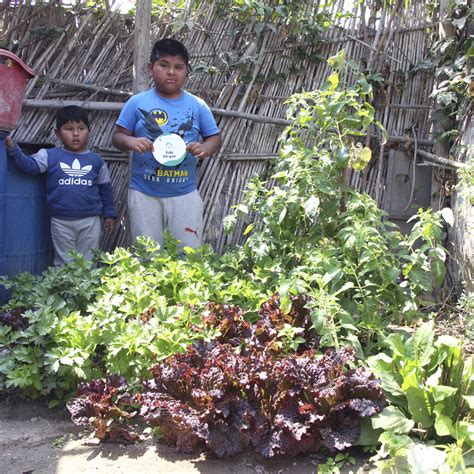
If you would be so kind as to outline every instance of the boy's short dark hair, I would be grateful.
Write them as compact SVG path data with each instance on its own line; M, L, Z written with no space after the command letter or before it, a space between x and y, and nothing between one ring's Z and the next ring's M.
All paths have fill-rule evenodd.
M156 62L160 57L167 56L180 56L189 68L189 54L187 49L184 44L177 40L172 38L165 38L160 40L156 41L151 51L150 58L150 63L152 64Z
M64 107L58 110L56 117L56 127L58 130L66 123L70 121L77 122L83 122L90 130L90 127L87 110L82 107L73 105Z

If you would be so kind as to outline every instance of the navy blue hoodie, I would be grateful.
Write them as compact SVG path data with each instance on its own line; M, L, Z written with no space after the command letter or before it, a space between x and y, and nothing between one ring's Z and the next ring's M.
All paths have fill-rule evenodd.
M61 148L41 149L35 154L30 156L23 153L17 144L11 149L7 149L8 154L17 168L31 174L47 173L47 200L51 216L57 218L67 220L75 220L93 216L116 217L116 213L108 169L104 161L98 154L88 151L78 153L67 151Z

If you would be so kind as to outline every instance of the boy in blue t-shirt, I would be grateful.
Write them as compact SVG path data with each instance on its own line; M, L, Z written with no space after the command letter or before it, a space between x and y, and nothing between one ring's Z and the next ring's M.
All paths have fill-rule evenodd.
M196 160L206 158L215 153L222 146L219 129L209 108L204 101L182 89L189 72L189 54L184 45L175 39L166 38L155 42L150 55L149 72L153 78L155 87L131 97L122 110L116 124L112 139L113 144L121 151L133 151L128 201L132 239L144 234L162 245L162 233L166 229L185 246L196 248L202 243L203 225L203 202L197 190L196 179ZM155 140L163 134L176 134L184 139L186 151L183 163L172 165L160 164L153 154ZM165 148L164 154L174 152ZM161 147L171 146L168 142Z
M23 153L10 137L6 137L7 154L17 168L31 174L47 173L47 201L51 216L51 235L55 251L54 264L61 265L70 262L73 258L67 253L71 250L76 250L89 260L92 256L92 250L99 247L101 231L101 216L105 217L105 230L110 233L114 231L116 213L108 168L101 157L87 149L87 145L90 129L87 111L80 106L68 106L59 110L56 117L56 133L64 148L41 149L35 154L30 156Z

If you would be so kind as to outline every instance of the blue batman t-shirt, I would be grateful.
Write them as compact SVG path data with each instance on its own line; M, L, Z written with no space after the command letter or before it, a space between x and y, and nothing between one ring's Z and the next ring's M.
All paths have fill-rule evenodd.
M181 136L186 144L195 141L220 133L209 107L203 100L183 90L179 98L170 99L159 96L154 88L133 96L127 101L122 110L116 124L132 132L134 137L146 137L153 142L160 134L175 133ZM132 162L130 188L134 189L149 195L164 197L178 196L190 193L196 189L196 159L191 153L187 153L183 162L176 166L169 167L158 163L151 152L140 153L134 152Z

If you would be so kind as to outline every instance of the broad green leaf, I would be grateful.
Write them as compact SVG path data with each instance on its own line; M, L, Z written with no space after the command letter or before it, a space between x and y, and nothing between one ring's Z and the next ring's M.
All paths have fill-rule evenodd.
M433 398L435 402L440 402L453 395L456 394L459 389L454 387L440 385L436 385L431 387L431 391Z
M80 378L82 379L86 379L87 378L86 374L82 368L75 366L77 367L73 367L73 370L76 375Z
M352 347L355 351L355 355L360 359L364 359L365 357L364 351L360 342L356 334L350 334L344 339L348 342L347 346ZM346 325L342 324L342 327L346 327Z
M339 84L339 74L336 72L332 72L334 73L331 73L327 80L329 82L330 86L330 90L334 91L337 87Z
M467 380L471 380L471 394L472 392L472 385L474 382L472 379L474 376L474 354L469 355L471 356L465 358L464 360L463 379L467 381Z
M243 235L247 235L252 230L254 226L254 224L251 224L247 226L243 233Z
M428 387L433 387L440 384L439 383L442 375L442 367L438 367L438 369L430 376L426 379L425 385Z
M405 398L405 394L396 378L400 378L400 376L392 366L392 359L385 354L381 353L368 359L368 364L371 369L376 375L380 379L382 387L386 393L387 397L389 400L393 397L401 397Z
M436 259L431 262L431 270L433 278L434 286L436 288L440 288L442 285L446 275L446 267L444 261L441 261Z
M271 178L276 179L288 178L288 172L286 171L281 171L272 175Z
M469 447L474 448L474 423L471 421L459 421L454 424L454 435L457 440L463 440Z
M444 346L452 348L460 348L462 345L459 339L456 338L452 336L446 335L442 335L438 337L436 341L436 345L439 347Z
M474 410L474 395L464 395L462 398L467 402L470 409L473 410Z
M464 380L468 380L474 376L474 354L466 358L464 362L463 376ZM474 383L474 382L470 382L473 383Z
M398 408L392 406L388 406L379 414L372 418L372 425L374 429L380 428L386 431L391 431L395 433L402 434L408 434L415 425L414 421L407 418L403 414Z
M285 217L286 217L287 213L287 209L285 206L281 211L278 218L278 224L281 224Z
M408 340L406 345L409 357L415 361L421 367L423 367L429 363L434 352L434 334L432 322L424 324L417 329L412 337Z
M310 219L312 220L318 213L320 202L319 198L316 196L312 196L306 200L302 205L306 216Z
M434 421L431 416L432 408L430 405L428 394L425 390L415 387L409 387L406 394L408 402L408 407L413 420L417 423L419 423L425 428L432 426Z
M248 214L249 212L248 206L247 206L244 204L239 204L235 206L235 209L239 212L244 214Z
M342 287L332 294L334 294L334 296L340 295L338 294L343 293L346 291L355 287L354 283L352 282L346 282Z
M457 364L461 360L462 344L461 340L451 336L446 335L442 335L437 338L434 345L440 349L440 355L445 354L445 359L449 360L449 364L452 366Z
M414 268L410 271L408 276L413 283L420 286L423 290L428 292L432 290L432 279L430 273L423 269Z
M322 282L325 286L342 273L342 272L341 268L334 266L333 266L328 269L328 272L324 274L322 278Z
M446 453L440 450L422 443L417 443L407 448L407 460L410 467L410 472L413 474L424 474L437 472L438 469L443 466L446 460Z
M342 69L345 65L345 50L341 50L335 55L328 58L327 63L332 67L336 69Z
M413 440L408 436L403 434L397 434L392 431L385 431L379 436L379 441L390 448L390 452L394 453L400 450L406 449L413 444Z
M372 90L372 85L364 78L366 77L361 77L357 82L357 83L360 88L360 93L363 94L367 95L371 94ZM364 102L364 106L371 106L368 108L372 108L371 104L365 103Z
M292 307L292 303L288 293L287 293L280 296L280 308L283 312L287 314L290 313Z
M386 337L383 341L384 346L386 346L392 350L393 355L399 355L403 359L406 355L406 351L404 339L400 334L393 333Z
M400 373L403 377L402 390L407 391L409 387L419 388L423 381L422 382L423 371L419 367L414 361L410 359L404 363L406 364L400 368Z
M442 404L436 404L434 408L435 418L435 422L434 424L436 432L438 436L450 436L454 434L454 429L452 421L449 417L444 414L444 409Z
M356 445L365 446L372 446L376 445L382 430L375 430L372 425L371 418L365 417L361 419L360 424L361 431Z

